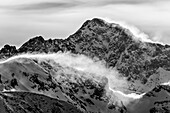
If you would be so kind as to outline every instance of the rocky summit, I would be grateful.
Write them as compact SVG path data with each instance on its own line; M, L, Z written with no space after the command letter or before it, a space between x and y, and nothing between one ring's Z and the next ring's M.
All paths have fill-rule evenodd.
M70 67L65 70L71 70L71 74L59 72L66 69L52 61L53 65L48 62L39 62L34 59L22 59L22 62L17 61L3 64L0 68L1 77L0 82L2 89L4 88L8 91L2 91L0 95L2 108L5 113L15 113L19 108L21 113L32 113L37 110L37 113L55 113L52 109L59 109L57 113L77 113L81 112L94 113L145 113L166 113L170 112L169 102L170 100L169 93L169 85L160 85L170 80L170 46L152 42L145 42L139 39L128 29L116 23L110 23L98 18L94 18L91 20L87 20L76 32L65 39L52 39L46 40L40 35L29 40L16 50L16 46L5 45L0 51L0 59L6 59L21 54L30 53L34 54L45 53L56 53L60 52L63 53L68 52L79 55L84 55L92 59L99 61L103 61L106 67L110 69L116 69L121 77L125 78L128 83L128 89L123 93L137 93L139 94L146 93L142 98L126 106L124 104L118 105L109 103L108 99L105 94L105 87L107 83L98 86L96 82L95 83L84 77L84 81L76 79L77 82L73 82L68 79L70 75L78 76L84 73L78 72ZM52 100L51 104L53 105L46 109L40 104L43 101L47 107L50 100ZM55 75L63 75L59 82L56 83ZM9 92L8 89L22 90L23 92ZM16 102L20 103L18 107L12 107ZM41 100L41 102L37 104L37 100ZM70 87L61 86L65 84ZM31 92L27 94L26 92ZM33 102L29 101L33 100ZM67 110L67 106L69 106Z

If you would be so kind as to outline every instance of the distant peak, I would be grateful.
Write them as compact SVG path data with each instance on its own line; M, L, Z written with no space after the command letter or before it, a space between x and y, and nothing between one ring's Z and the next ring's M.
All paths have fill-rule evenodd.
M20 52L26 52L31 51L31 52L40 50L41 46L42 48L45 41L43 37L41 36L37 36L33 38L28 41L22 45L19 49Z
M41 36L37 36L29 40L32 41L39 41L43 42L44 40L45 39Z
M7 44L3 46L5 47L3 48L7 48L14 47L16 46L12 46L8 44Z
M18 52L15 46L12 46L8 44L4 45L4 47L0 50L0 54L2 54L2 53L9 57L17 53L18 53ZM4 56L0 58L5 58L5 56Z
M97 18L93 18L93 19L85 21L83 24L81 28L82 28L90 24L95 24L101 26L106 26L107 25L105 21L103 19Z
M4 46L1 50L5 49L10 50L8 49L12 49L16 50L16 47L14 46L12 46L8 44L4 45Z
M94 22L98 24L104 25L105 23L105 21L101 19L97 18L94 18L90 21L93 22Z

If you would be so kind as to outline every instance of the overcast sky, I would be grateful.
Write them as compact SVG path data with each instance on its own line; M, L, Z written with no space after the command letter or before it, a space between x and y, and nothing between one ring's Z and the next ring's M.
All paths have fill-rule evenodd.
M134 26L135 26L145 33L149 34L151 39L155 40L170 44L170 0L0 0L0 47L6 43L19 46L20 45L30 38L37 35L42 35L45 39L52 38L65 38L74 33L82 24L85 20L90 19L94 17L99 17L108 18L117 21L122 21Z

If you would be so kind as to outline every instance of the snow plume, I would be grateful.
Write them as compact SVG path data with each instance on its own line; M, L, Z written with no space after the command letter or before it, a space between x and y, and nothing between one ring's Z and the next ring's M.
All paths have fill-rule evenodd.
M107 23L113 23L119 25L124 28L127 29L128 34L129 33L133 33L130 35L132 35L134 39L138 41L139 40L143 42L158 43L164 45L166 44L163 43L159 41L161 40L157 40L158 36L160 39L160 35L156 36L155 36L152 38L151 39L148 35L141 31L136 27L132 25L127 24L126 22L120 21L115 21L111 19L107 18L101 18L107 22L105 23L109 22ZM150 40L153 39L155 40Z
M161 85L165 85L170 86L170 81L166 82L161 84Z
M126 94L118 90L113 90L113 89L109 87L109 88L111 92L109 92L108 96L109 96L111 100L109 101L111 102L115 102L116 99L116 104L120 106L122 106L122 103L125 107L126 106L131 104L131 102L137 101L143 97L146 93L140 94L133 93L129 94Z
M40 62L42 61L51 60L55 61L55 63L59 63L61 66L66 67L70 67L76 70L87 74L85 74L86 78L93 80L94 78L95 82L97 80L100 84L103 80L103 78L107 78L107 82L108 82L105 88L108 96L112 96L110 97L115 101L123 102L125 106L126 105L130 102L134 100L138 99L142 97L141 95L133 94L127 94L123 93L128 89L128 83L125 78L119 76L119 75L118 71L114 68L106 68L105 63L101 61L95 61L95 60L83 55L77 55L69 53L56 53L52 54L26 54L15 56L10 58L5 61L0 62L3 63L16 61L19 62L29 62L30 59L34 59ZM91 74L88 74L89 72ZM25 59L26 58L28 59ZM94 76L91 76L92 75Z

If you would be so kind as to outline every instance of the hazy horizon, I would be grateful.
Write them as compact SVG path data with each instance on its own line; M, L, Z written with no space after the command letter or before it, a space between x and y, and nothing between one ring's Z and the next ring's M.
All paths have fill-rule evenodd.
M170 34L169 29L170 31L170 1L166 0L92 0L94 1L86 0L64 0L66 1L58 0L35 0L37 1L31 0L27 1L19 0L12 0L4 1L0 0L0 47L6 44L10 44L18 46L22 45L26 41L31 38L38 35L42 35L45 39L54 38L66 38L70 35L77 31L82 24L88 19L91 19L95 17L109 18L109 19L117 21L122 21L134 26L141 30L143 32L149 35L152 40L159 41L170 45L170 37L169 39Z

